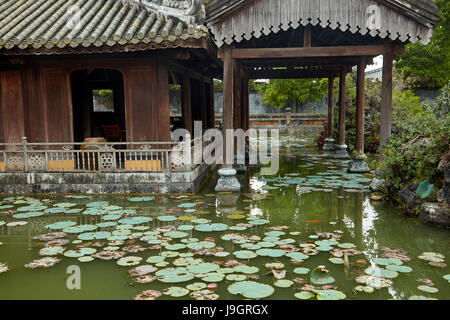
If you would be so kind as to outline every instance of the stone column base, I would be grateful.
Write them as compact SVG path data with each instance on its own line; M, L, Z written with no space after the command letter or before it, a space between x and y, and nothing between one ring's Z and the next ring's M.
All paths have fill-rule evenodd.
M351 158L348 153L347 150L347 145L343 144L345 145L336 145L336 149L335 156L336 159L349 159Z
M236 177L236 170L231 168L223 168L219 170L220 177L215 188L215 191L218 192L226 191L231 192L239 192L241 188L241 186L237 178Z
M335 144L335 140L333 139L327 138L325 141L325 143L323 147L323 151L334 151L336 147Z
M366 173L370 172L370 169L367 164L364 160L364 158L358 158L353 160L348 169L348 172L351 173Z

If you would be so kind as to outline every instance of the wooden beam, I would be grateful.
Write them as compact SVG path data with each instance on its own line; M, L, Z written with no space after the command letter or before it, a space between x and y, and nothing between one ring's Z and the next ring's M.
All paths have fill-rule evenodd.
M339 130L338 145L345 145L345 127L346 105L346 73L343 68L340 73L339 96Z
M391 135L392 131L392 81L393 63L394 57L392 44L389 41L386 45L386 51L383 57L382 83L381 94L381 102L380 125L380 144L385 143Z
M339 71L334 70L332 71L327 70L307 71L289 71L285 72L277 70L265 71L266 70L258 71L250 71L249 69L248 76L249 79L292 79L327 78L331 76L337 77L339 75Z
M358 66L357 75L357 86L356 109L356 138L355 149L358 154L364 154L364 124L365 90L365 70L366 66L364 57L362 57L360 62Z
M324 57L318 58L310 57L306 58L302 57L295 57L297 58L275 59L257 59L243 60L243 64L249 68L264 67L286 67L290 66L294 67L313 66L333 66L337 67L348 66L356 66L359 62L359 57ZM368 58L367 64L371 64L371 60Z
M356 56L375 56L384 54L385 49L384 45L368 45L366 46L341 46L319 47L314 47L306 48L308 47L288 48L266 48L232 49L232 58L237 59L247 59L270 58L284 58L307 57L333 57ZM218 51L218 57L222 59L223 57L223 51Z

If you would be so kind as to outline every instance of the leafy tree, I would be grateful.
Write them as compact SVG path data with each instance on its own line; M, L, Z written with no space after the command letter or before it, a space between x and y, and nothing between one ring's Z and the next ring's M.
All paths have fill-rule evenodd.
M319 101L326 97L328 88L328 79L272 79L267 83L265 83L256 85L256 90L262 95L264 104L275 106L282 108L288 100L296 101L303 103L308 100Z
M405 49L405 53L397 58L396 67L410 86L414 87L437 88L443 87L450 79L450 1L446 0L434 0L440 10L442 21L435 25L434 33L430 44L424 45L419 42L412 44L408 44Z

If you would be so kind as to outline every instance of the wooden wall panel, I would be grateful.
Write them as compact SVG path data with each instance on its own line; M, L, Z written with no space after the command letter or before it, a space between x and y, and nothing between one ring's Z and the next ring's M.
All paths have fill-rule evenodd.
M132 142L149 142L158 141L158 122L157 109L158 93L156 90L156 82L157 76L155 67L153 63L150 67L134 67L124 72L125 102L126 125L127 133L127 141Z
M43 68L41 71L42 88L44 112L44 117L46 137L46 142L73 142L73 130L72 103L70 85L70 80L68 74L63 69L51 68Z
M169 86L169 82L167 65L167 61L164 59L158 59L157 68L157 79L158 91L157 109L158 119L156 123L154 124L158 126L158 141L164 142L171 141L170 122L170 109Z
M2 123L4 142L9 143L21 143L22 139L25 135L24 107L23 100L22 73L18 70L13 70L7 71L0 72L1 100Z

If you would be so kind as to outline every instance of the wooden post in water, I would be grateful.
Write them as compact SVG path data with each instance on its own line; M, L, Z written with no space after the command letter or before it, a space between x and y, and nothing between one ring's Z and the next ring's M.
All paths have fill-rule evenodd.
M223 155L224 163L223 167L227 168L231 168L233 166L230 164L226 164L226 159L232 159L233 150L230 143L228 143L226 133L226 129L233 129L233 118L234 82L233 72L234 66L232 55L232 49L229 45L224 48L224 64L223 87L223 124L224 146L224 153Z
M328 79L328 116L327 133L327 137L324 147L323 145L323 150L326 151L334 151L335 149L335 141L333 137L334 129L334 76L329 76Z
M357 86L356 109L356 141L355 145L356 155L353 162L350 166L348 171L358 173L371 172L365 161L366 156L364 154L364 123L365 91L365 70L366 66L365 57L361 57L361 59L358 65L357 76Z
M336 152L335 157L338 159L348 159L349 157L347 150L347 146L345 143L345 132L346 110L346 73L343 67L340 72L339 91L339 130L338 143L336 146Z
M385 53L383 56L382 86L381 93L381 102L380 125L380 146L388 140L391 135L392 121L392 76L394 55L393 54L393 47L391 42L387 42L385 45Z

